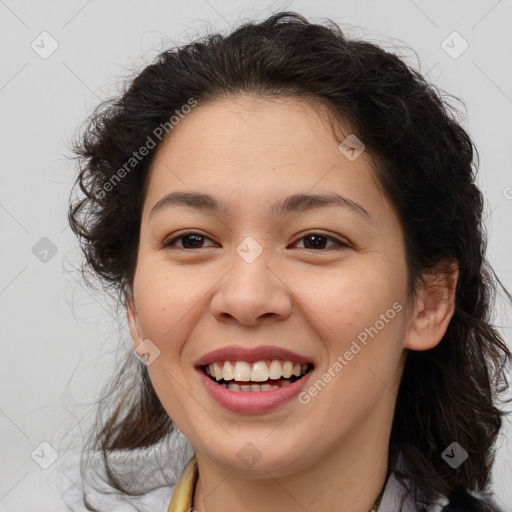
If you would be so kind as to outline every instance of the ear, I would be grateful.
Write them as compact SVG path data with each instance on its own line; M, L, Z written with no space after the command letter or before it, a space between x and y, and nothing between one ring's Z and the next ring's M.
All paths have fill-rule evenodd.
M422 274L423 281L417 294L410 320L405 347L417 351L428 350L438 345L445 334L455 309L455 303L456 287L459 273L457 261L445 259L429 272Z
M131 289L127 292L126 301L126 306L127 318L130 329L131 336L134 349L140 345L142 341L142 337L140 331L138 323L138 318L132 290Z

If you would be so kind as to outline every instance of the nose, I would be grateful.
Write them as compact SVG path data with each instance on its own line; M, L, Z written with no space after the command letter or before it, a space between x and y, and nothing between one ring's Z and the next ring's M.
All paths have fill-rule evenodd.
M292 304L289 286L278 272L270 267L271 263L264 250L257 259L250 263L246 261L236 253L233 258L233 263L231 268L219 283L210 305L212 313L218 322L237 322L245 326L254 326L260 323L284 320L290 316Z

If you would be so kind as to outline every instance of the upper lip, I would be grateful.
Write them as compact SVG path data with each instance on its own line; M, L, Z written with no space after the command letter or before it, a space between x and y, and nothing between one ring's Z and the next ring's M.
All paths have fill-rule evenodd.
M251 348L236 346L231 346L214 350L204 355L196 361L195 366L204 366L214 362L223 361L239 361L254 362L271 359L286 360L296 363L307 364L313 363L311 359L286 349L273 346L262 346Z

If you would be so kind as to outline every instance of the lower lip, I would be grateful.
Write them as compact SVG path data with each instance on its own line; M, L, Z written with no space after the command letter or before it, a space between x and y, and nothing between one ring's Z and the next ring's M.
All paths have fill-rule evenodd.
M261 413L273 410L296 397L302 390L310 376L312 372L312 370L300 379L288 385L273 390L256 392L238 392L227 389L217 384L200 369L198 368L199 375L208 392L217 403L230 411L240 413Z

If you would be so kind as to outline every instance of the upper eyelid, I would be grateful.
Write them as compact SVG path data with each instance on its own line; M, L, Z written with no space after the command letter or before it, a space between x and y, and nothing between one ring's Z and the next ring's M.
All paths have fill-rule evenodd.
M313 229L301 234L299 234L293 243L295 243L304 238L311 235L318 235L323 236L328 239L342 246L351 246L351 243L335 236L324 233L320 230L315 230ZM178 232L177 234L165 239L162 245L169 246L184 237L191 235L197 235L210 240L214 242L212 238L202 233L195 231L191 230L191 231Z

